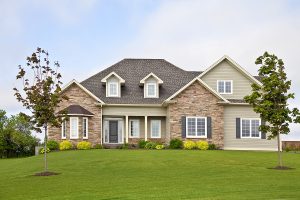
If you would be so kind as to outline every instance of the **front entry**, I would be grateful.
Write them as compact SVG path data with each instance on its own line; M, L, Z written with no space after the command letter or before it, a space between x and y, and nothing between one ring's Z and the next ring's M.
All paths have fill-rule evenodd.
M124 140L124 136L123 132L124 132L123 122L123 118L104 118L103 125L103 142L106 144L123 144Z
M118 121L116 120L109 120L109 143L118 143Z

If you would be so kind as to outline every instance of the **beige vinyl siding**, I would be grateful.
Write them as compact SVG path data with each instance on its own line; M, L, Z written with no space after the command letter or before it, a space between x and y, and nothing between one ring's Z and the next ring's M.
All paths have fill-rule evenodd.
M124 106L104 106L102 112L103 110L103 115L112 116L126 116L124 115L133 116L166 116L167 114L166 108L164 107L142 107Z
M232 105L230 106L225 106L224 113L224 149L243 150L276 150L277 146L276 140L274 139L270 140L266 139L255 139L251 138L247 139L243 138L239 139L236 138L236 118L259 118L259 115L253 111L252 107L247 105Z
M250 94L252 89L251 88L252 81L250 80L235 68L227 61L223 61L217 66L210 71L201 78L201 79L213 89L218 92L217 87L217 81L220 80L232 80L233 88L232 94L221 94L224 98L231 99L243 99L246 95Z

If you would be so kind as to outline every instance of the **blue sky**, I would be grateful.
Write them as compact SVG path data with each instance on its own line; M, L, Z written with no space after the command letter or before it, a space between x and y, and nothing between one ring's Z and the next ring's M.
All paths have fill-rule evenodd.
M187 70L204 70L226 53L252 74L256 74L257 68L254 63L255 59L266 50L276 54L285 60L288 76L292 81L292 91L296 93L296 99L290 102L291 106L300 107L300 80L298 76L300 72L300 36L300 2L295 0L291 1L283 1L272 0L258 1L216 0L206 1L196 0L181 1L171 0L167 1L145 0L108 0L104 1L86 0L54 0L48 1L28 0L24 1L10 0L0 0L0 68L1 72L0 87L0 108L5 109L10 114L17 114L22 108L13 96L12 88L16 85L15 77L19 63L24 65L26 56L31 54L37 46L49 50L51 60L58 60L62 67L63 81L66 83L74 78L80 81L124 58L163 58ZM292 125L292 133L289 139L300 138L300 126Z

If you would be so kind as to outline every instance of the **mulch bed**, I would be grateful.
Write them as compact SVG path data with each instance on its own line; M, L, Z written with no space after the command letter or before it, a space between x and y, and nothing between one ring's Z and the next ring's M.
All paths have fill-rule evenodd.
M48 176L59 175L60 173L45 171L47 172L43 172L35 173L34 176Z
M295 169L290 167L284 166L277 166L275 167L269 168L267 169L281 170L290 170Z

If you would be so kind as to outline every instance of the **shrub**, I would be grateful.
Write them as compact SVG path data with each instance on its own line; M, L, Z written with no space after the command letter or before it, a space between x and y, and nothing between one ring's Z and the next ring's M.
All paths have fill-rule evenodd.
M186 149L190 150L195 148L196 147L196 143L195 142L190 140L186 140L183 144L185 150Z
M214 144L212 143L208 145L208 150L217 150L217 146Z
M288 145L287 147L286 145L285 150L287 152L291 151L291 149Z
M94 149L103 149L103 146L100 144L96 144L95 146L94 144Z
M155 149L155 148L157 144L154 142L147 142L147 144L145 146L146 149Z
M91 143L86 141L82 141L77 144L77 149L80 150L87 150L91 149Z
M172 139L170 142L169 148L172 149L181 149L183 147L183 143L182 140L178 139Z
M196 147L201 150L207 150L209 147L209 145L207 141L197 141L196 143Z
M40 154L44 154L45 152L44 148L41 148L39 151ZM49 153L50 151L50 149L48 148L46 148L46 152Z
M149 143L149 141L141 140L138 141L138 146L139 148L144 149L147 143Z
M62 150L70 150L72 147L72 143L69 141L62 141L59 145L59 149Z
M58 150L59 148L59 143L57 141L53 140L49 140L47 143L47 149L48 147L51 151L54 150Z
M156 145L155 149L160 150L165 148L165 146L160 144L159 144L157 145Z

